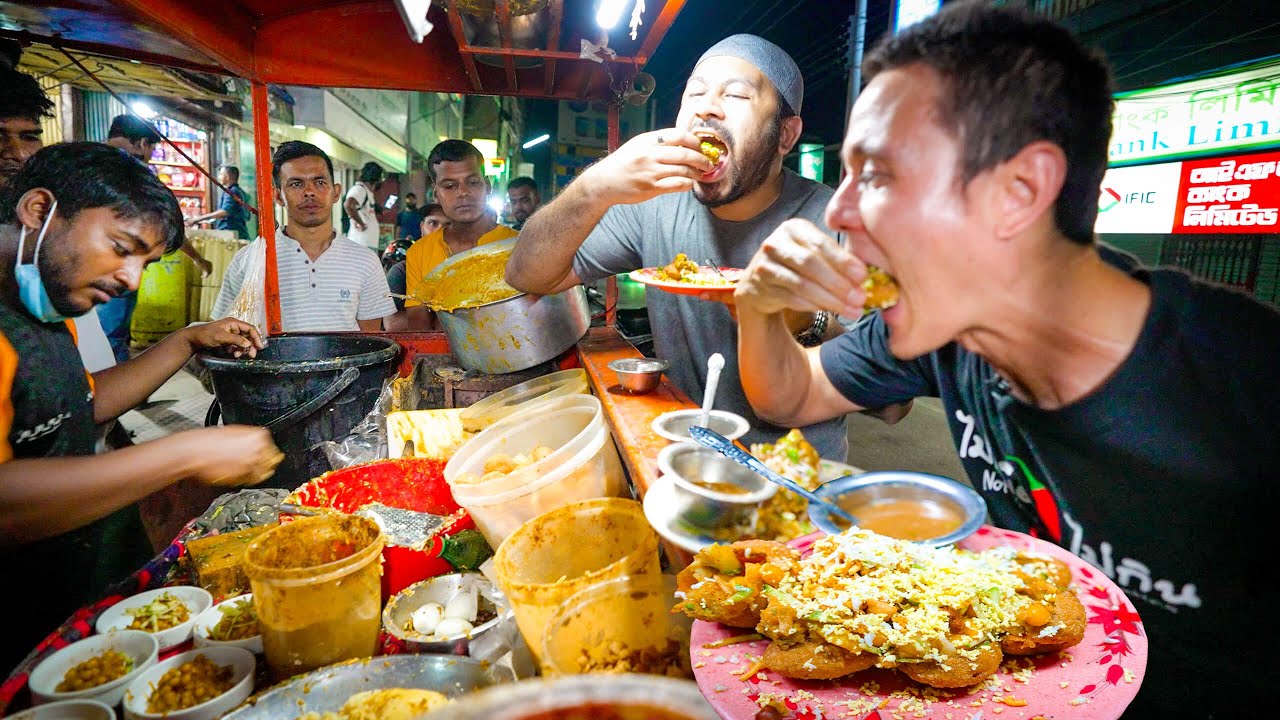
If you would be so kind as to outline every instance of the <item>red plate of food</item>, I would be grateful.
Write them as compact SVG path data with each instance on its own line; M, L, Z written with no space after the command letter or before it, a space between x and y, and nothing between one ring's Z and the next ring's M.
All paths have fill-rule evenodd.
M681 253L667 266L646 268L633 271L628 275L634 281L672 293L688 295L701 295L709 293L732 293L743 272L742 269L699 264L690 260L685 254Z
M925 686L897 670L872 667L832 680L796 680L766 668L748 676L771 642L767 639L716 645L738 639L752 630L697 619L692 625L691 652L695 677L704 696L725 720L754 720L766 707L773 708L766 716L795 719L926 717L951 718L998 717L1004 720L1078 716L1098 720L1119 718L1138 691L1145 672L1148 643L1139 615L1122 591L1100 571L1061 548L1020 533L985 526L956 547L976 552L1008 545L1019 554L1055 559L1070 569L1072 589L1084 611L1083 638L1064 650L1017 656L1005 653L997 670L975 685L950 689ZM789 544L805 554L823 534L817 532ZM742 594L747 589L733 585Z

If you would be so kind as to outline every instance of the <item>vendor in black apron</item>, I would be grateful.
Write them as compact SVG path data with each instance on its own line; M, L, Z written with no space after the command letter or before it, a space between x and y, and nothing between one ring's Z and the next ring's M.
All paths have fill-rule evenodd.
M183 220L175 197L144 165L104 144L67 143L39 150L0 192L0 578L36 593L0 643L0 678L80 606L96 600L107 583L119 580L151 558L134 502L182 478L229 486L259 483L271 475L281 456L264 428L233 426L184 432L94 457L94 425L117 417L146 399L197 351L215 348L252 356L263 345L253 326L231 319L181 329L130 361L91 375L83 369L69 320L121 293L138 289L143 267L183 244Z

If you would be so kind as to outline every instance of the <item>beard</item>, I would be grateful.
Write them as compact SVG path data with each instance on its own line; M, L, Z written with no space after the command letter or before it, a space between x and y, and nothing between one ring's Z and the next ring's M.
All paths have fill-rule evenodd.
M745 144L739 153L734 145L732 137L725 128L717 125L716 130L730 147L732 166L729 173L727 190L718 197L712 197L705 186L700 183L696 184L693 191L697 199L707 208L714 208L729 204L738 200L762 186L768 179L781 135L781 123L771 123L764 131L764 137L758 142Z

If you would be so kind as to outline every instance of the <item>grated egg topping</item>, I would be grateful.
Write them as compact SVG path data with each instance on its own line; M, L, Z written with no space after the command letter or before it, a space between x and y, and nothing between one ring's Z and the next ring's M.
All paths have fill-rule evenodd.
M999 639L1020 626L1017 614L1034 600L1018 592L1027 586L1014 571L1037 573L1036 560L1018 562L1015 549L1003 545L976 553L948 546L937 548L893 539L857 528L820 539L796 571L768 592L772 601L789 607L813 635L852 652L869 652L879 656L878 666L891 667L904 662L934 661L946 665L947 657L977 658L979 646ZM772 626L767 616L758 629L770 637L794 635L793 628Z

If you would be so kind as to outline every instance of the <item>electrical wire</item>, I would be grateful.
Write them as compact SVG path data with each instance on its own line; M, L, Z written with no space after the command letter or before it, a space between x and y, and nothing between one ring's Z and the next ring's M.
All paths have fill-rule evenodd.
M1181 62L1187 58L1215 48L1242 40L1267 30L1280 26L1280 21L1269 25L1214 43L1198 50L1183 54L1174 60L1167 60L1115 77L1116 82L1134 76L1177 62Z
M237 193L232 193L212 175L166 135L158 130L155 125L139 115L127 101L106 84L64 48L57 45L52 45L69 59L87 76L99 85L106 92L124 107L128 113L150 127L158 136L212 183L254 215L259 215L258 209L244 200Z
M1114 73L1119 74L1128 66L1132 64L1165 45L1169 42L1192 29L1218 12L1228 6L1224 2L1209 12L1202 14L1189 24L1163 39L1154 45L1148 48L1140 55L1126 62L1126 64L1116 68Z

